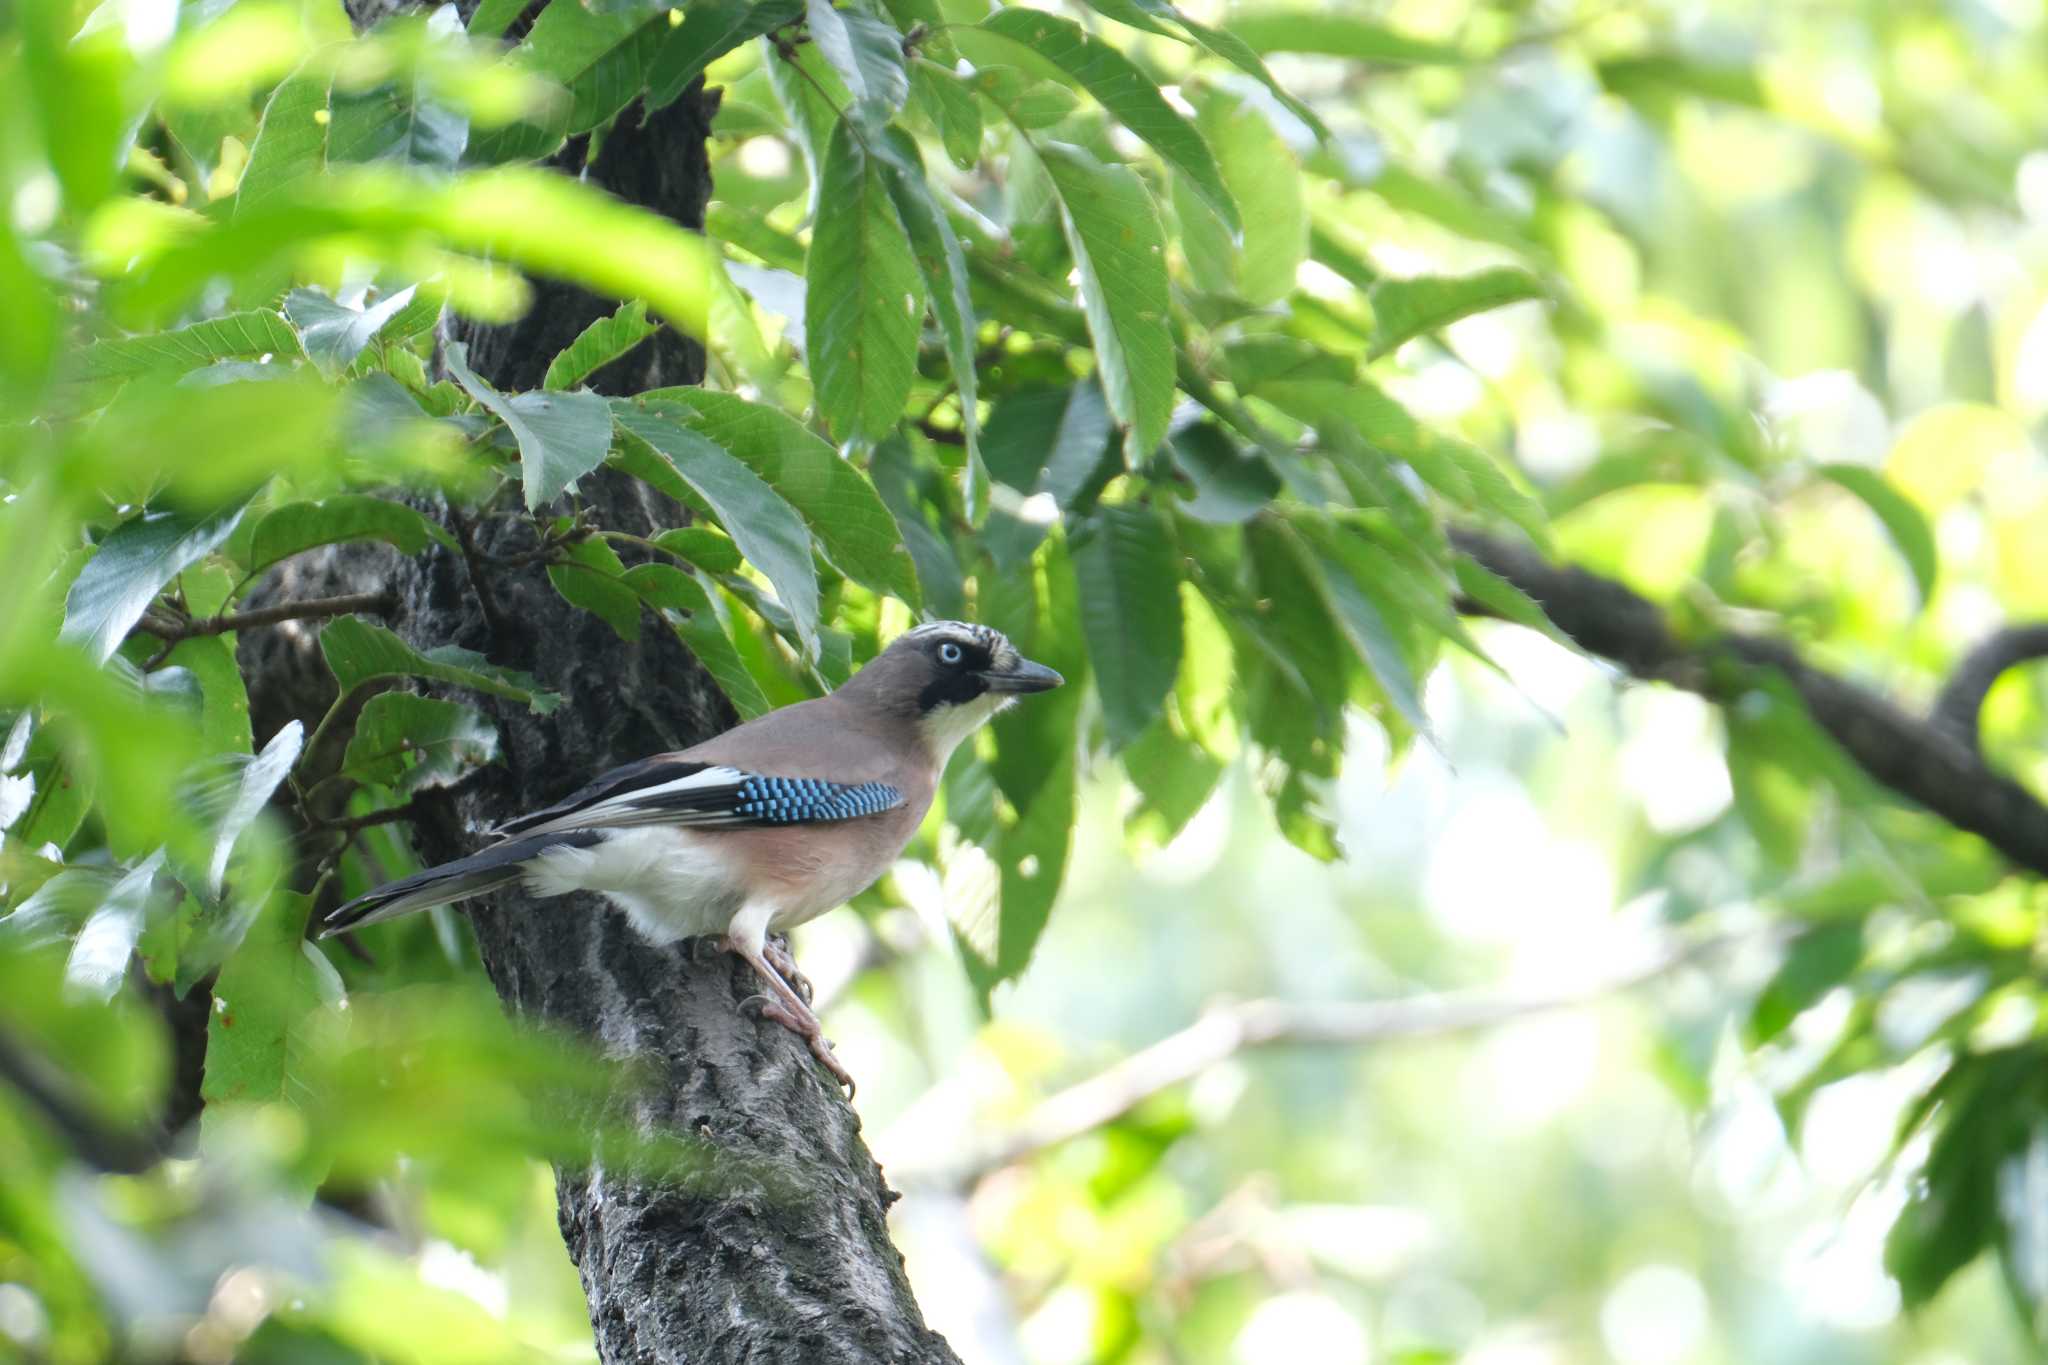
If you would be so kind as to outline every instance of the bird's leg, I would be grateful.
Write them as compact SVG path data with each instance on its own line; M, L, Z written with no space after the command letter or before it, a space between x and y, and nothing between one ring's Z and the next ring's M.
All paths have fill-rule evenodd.
M765 941L763 954L769 964L803 999L807 1005L815 1001L814 987L798 967L785 937L775 934Z
M834 1054L830 1043L824 1036L821 1023L803 998L778 972L761 949L728 936L727 946L745 960L769 988L770 995L763 999L758 1014L781 1024L805 1040L811 1052L851 1095L855 1087L853 1078Z

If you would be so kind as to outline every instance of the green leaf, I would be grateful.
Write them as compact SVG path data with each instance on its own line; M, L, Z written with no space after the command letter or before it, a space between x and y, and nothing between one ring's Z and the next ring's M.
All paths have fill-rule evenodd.
M1200 287L1212 293L1233 295L1260 307L1276 302L1295 291L1295 276L1308 251L1308 211L1300 170L1291 152L1261 112L1218 91L1203 101L1197 126L1213 147L1226 185L1238 202L1259 206L1244 222L1241 238L1231 233L1190 191L1192 183L1182 176L1174 179L1174 194L1190 264Z
M323 1005L339 1002L342 988L333 968L304 935L312 904L306 895L277 893L235 952L229 957L214 985L202 1084L202 1140L225 1104L295 1100L294 1087L303 1087L312 1016Z
M655 543L663 549L710 573L723 574L738 570L743 558L730 538L708 527L686 527L664 531L653 537Z
M311 288L293 289L285 298L283 311L297 329L306 354L331 375L347 369L378 334L412 300L416 289L410 286L388 295L369 308L356 308L338 302Z
M1303 552L1310 579L1316 587L1332 617L1365 664L1400 717L1419 735L1432 735L1421 701L1419 686L1386 615L1372 591L1354 575L1344 561L1319 547Z
M1274 96L1320 140L1328 142L1331 132L1311 107L1283 87L1274 77L1255 49L1230 28L1213 28L1194 21L1176 8L1165 6L1184 30L1207 50L1229 62L1261 82ZM1150 0L1137 0L1149 7Z
M1198 193L1233 234L1242 228L1237 205L1226 186L1210 148L1196 128L1170 106L1146 74L1110 44L1092 36L1070 20L1036 9L1002 8L973 29L962 29L955 36L972 55L968 34L989 34L1008 41L1012 60L1029 69L1051 68L1085 89L1114 116L1192 182Z
M1100 384L1090 379L1061 389L1026 390L1005 395L991 414L985 445L991 474L1020 493L1049 492L1064 512L1092 499L1120 465L1110 440L1115 425Z
M1240 449L1216 423L1204 421L1192 424L1177 432L1168 443L1176 466L1195 488L1195 496L1182 504L1182 510L1196 519L1217 524L1241 524L1270 503L1280 490L1280 480L1259 453Z
M157 596L185 568L209 554L232 534L245 509L239 507L203 519L176 512L147 513L122 523L106 536L69 589L60 640L81 644L97 663L107 660Z
M153 372L184 372L226 359L254 359L272 355L288 361L303 355L296 332L281 314L270 310L248 310L171 331L101 340L85 347L79 360L82 377L94 380L128 378Z
M661 46L673 35L664 12L641 7L601 12L572 0L559 0L546 6L508 60L516 67L546 79L567 92L567 99L554 103L544 113L485 132L473 139L467 156L472 163L491 163L540 158L555 150L566 137L588 132L610 120L646 88L652 63Z
M805 323L807 349L819 406L838 436L874 442L888 433L898 422L915 376L918 335L925 309L924 283L912 248L877 162L870 158L852 125L842 120L833 129L819 176L819 197L830 208L817 216L806 266Z
M914 140L897 128L885 131L879 154L881 170L910 241L919 269L923 273L955 382L967 457L963 502L969 523L979 523L986 480L980 448L978 409L976 323L965 256L956 233L932 194Z
M470 138L468 115L433 98L418 81L407 83L388 82L365 91L333 90L329 96L328 156L331 161L360 162L386 159L452 171L461 160ZM453 9L444 8L435 15L446 13L453 19Z
M1462 64L1470 60L1458 47L1410 37L1386 26L1338 12L1290 9L1264 12L1234 12L1228 29L1258 53L1287 52L1329 56L1381 65Z
M1000 901L996 954L990 968L991 984L1021 976L1041 938L1058 895L1069 852L1075 812L1075 762L1071 751L1061 754L1014 825L1002 831L1000 849Z
M736 645L711 589L690 574L667 564L654 563L632 566L621 580L667 623L724 692L744 721L766 713L773 707L748 668ZM690 532L670 531L659 538L664 541Z
M137 942L146 926L156 878L163 865L165 856L160 850L117 879L79 929L65 967L66 987L103 1002L111 1000L121 987Z
M1120 749L1137 740L1154 721L1178 674L1182 647L1182 622L1177 555L1159 513L1147 505L1101 507L1074 539L1071 551L1080 594L1081 623L1102 704L1105 728L1112 748Z
M1861 500L1879 519L1914 576L1922 606L1931 599L1938 575L1938 554L1934 536L1921 510L1875 471L1862 466L1836 463L1821 466L1817 472Z
M386 542L408 555L418 553L434 543L454 551L456 543L446 530L411 507L390 500L363 495L343 494L316 501L291 502L275 509L256 522L244 545L238 535L234 553L250 578L288 557L319 546L352 541L375 540Z
M231 778L223 808L215 824L210 859L204 872L203 889L207 898L219 898L228 863L238 841L262 811L291 770L304 744L304 723L293 719L278 731L257 755L230 755L226 761Z
M877 130L904 107L910 86L902 51L902 35L890 24L860 12L835 8L829 0L807 0L807 16L811 37L853 97L854 105L847 113L858 123Z
M610 448L612 426L609 406L603 397L587 393L534 392L503 396L468 369L466 344L450 343L445 349L444 362L453 377L470 396L503 421L519 445L526 504L530 512L562 495L576 480L602 464Z
M341 772L356 782L385 786L403 794L453 784L473 769L496 759L499 743L497 729L472 706L393 690L373 696L361 711L343 759Z
M911 64L909 73L912 99L936 127L948 157L963 170L971 170L979 163L983 129L981 108L967 82L952 71L921 57Z
M277 86L266 103L248 162L238 183L234 203L237 216L272 199L304 178L325 168L328 160L328 135L331 123L328 107L330 76L312 61Z
M1748 1030L1751 1047L1767 1043L1781 1035L1797 1016L1819 1001L1828 991L1843 983L1862 961L1865 928L1860 920L1823 925L1804 933L1792 943L1782 963L1759 994L1751 1010Z
M1421 277L1405 279L1382 279L1370 292L1376 323L1370 357L1376 359L1388 354L1415 336L1438 329L1462 318L1517 302L1548 297L1548 292L1540 280L1524 270L1502 267L1460 277Z
M645 104L655 111L674 101L714 61L745 42L797 21L804 15L804 0L759 0L758 4L737 0L694 0L683 9L683 22L668 35L647 67Z
M1103 165L1083 150L1057 143L1044 145L1039 152L1060 198L1064 230L1075 261L1081 299L1095 351L1098 373L1111 410L1126 430L1126 459L1136 468L1156 449L1166 432L1174 402L1175 365L1168 323L1168 287L1163 234L1155 206L1139 178L1126 167Z
M614 550L601 539L589 539L567 546L562 562L549 564L547 571L551 583L569 603L594 613L606 622L621 639L630 643L639 640L641 610L639 597L621 581L626 568Z
M660 324L648 319L644 302L636 299L628 301L612 314L592 322L549 364L542 386L553 391L574 389L597 370L621 357L659 329Z
M748 561L768 579L783 607L791 614L806 657L817 657L820 598L811 555L811 536L795 509L746 465L675 416L640 409L624 399L612 404L619 427L661 458L656 462L627 466L633 473L661 486L664 472L688 487L664 488L683 500L698 499L709 506Z
M320 633L320 647L344 696L367 682L387 678L417 677L478 691L524 704L536 714L547 714L560 704L560 695L542 689L529 674L492 665L479 654L450 644L421 653L389 630L351 615L332 620Z
M746 465L800 513L827 559L842 573L877 592L892 594L917 607L921 600L915 566L897 534L893 518L868 478L795 419L778 409L724 393L692 387L654 390L640 396L639 405L686 425Z

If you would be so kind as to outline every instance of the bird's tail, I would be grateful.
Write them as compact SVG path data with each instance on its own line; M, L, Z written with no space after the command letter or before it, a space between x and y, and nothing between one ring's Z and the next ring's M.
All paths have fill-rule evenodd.
M519 881L534 858L554 848L586 848L602 838L597 831L579 830L528 836L500 842L462 859L432 867L380 887L337 908L327 918L319 933L325 937L413 912L462 900Z

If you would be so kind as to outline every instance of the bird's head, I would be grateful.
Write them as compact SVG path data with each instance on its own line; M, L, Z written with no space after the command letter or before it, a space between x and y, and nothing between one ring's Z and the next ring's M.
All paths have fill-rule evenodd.
M1057 671L1024 658L1002 633L986 626L956 621L937 621L908 630L859 672L845 687L866 701L913 720L934 758L943 764L958 743L1019 696L1060 686L1064 680Z

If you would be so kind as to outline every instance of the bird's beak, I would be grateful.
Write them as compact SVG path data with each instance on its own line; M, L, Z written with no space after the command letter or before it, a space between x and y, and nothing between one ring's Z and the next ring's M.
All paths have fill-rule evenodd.
M1064 680L1061 674L1051 668L1020 657L1006 667L990 670L983 675L990 691L995 693L1020 694L1040 692L1061 686Z

